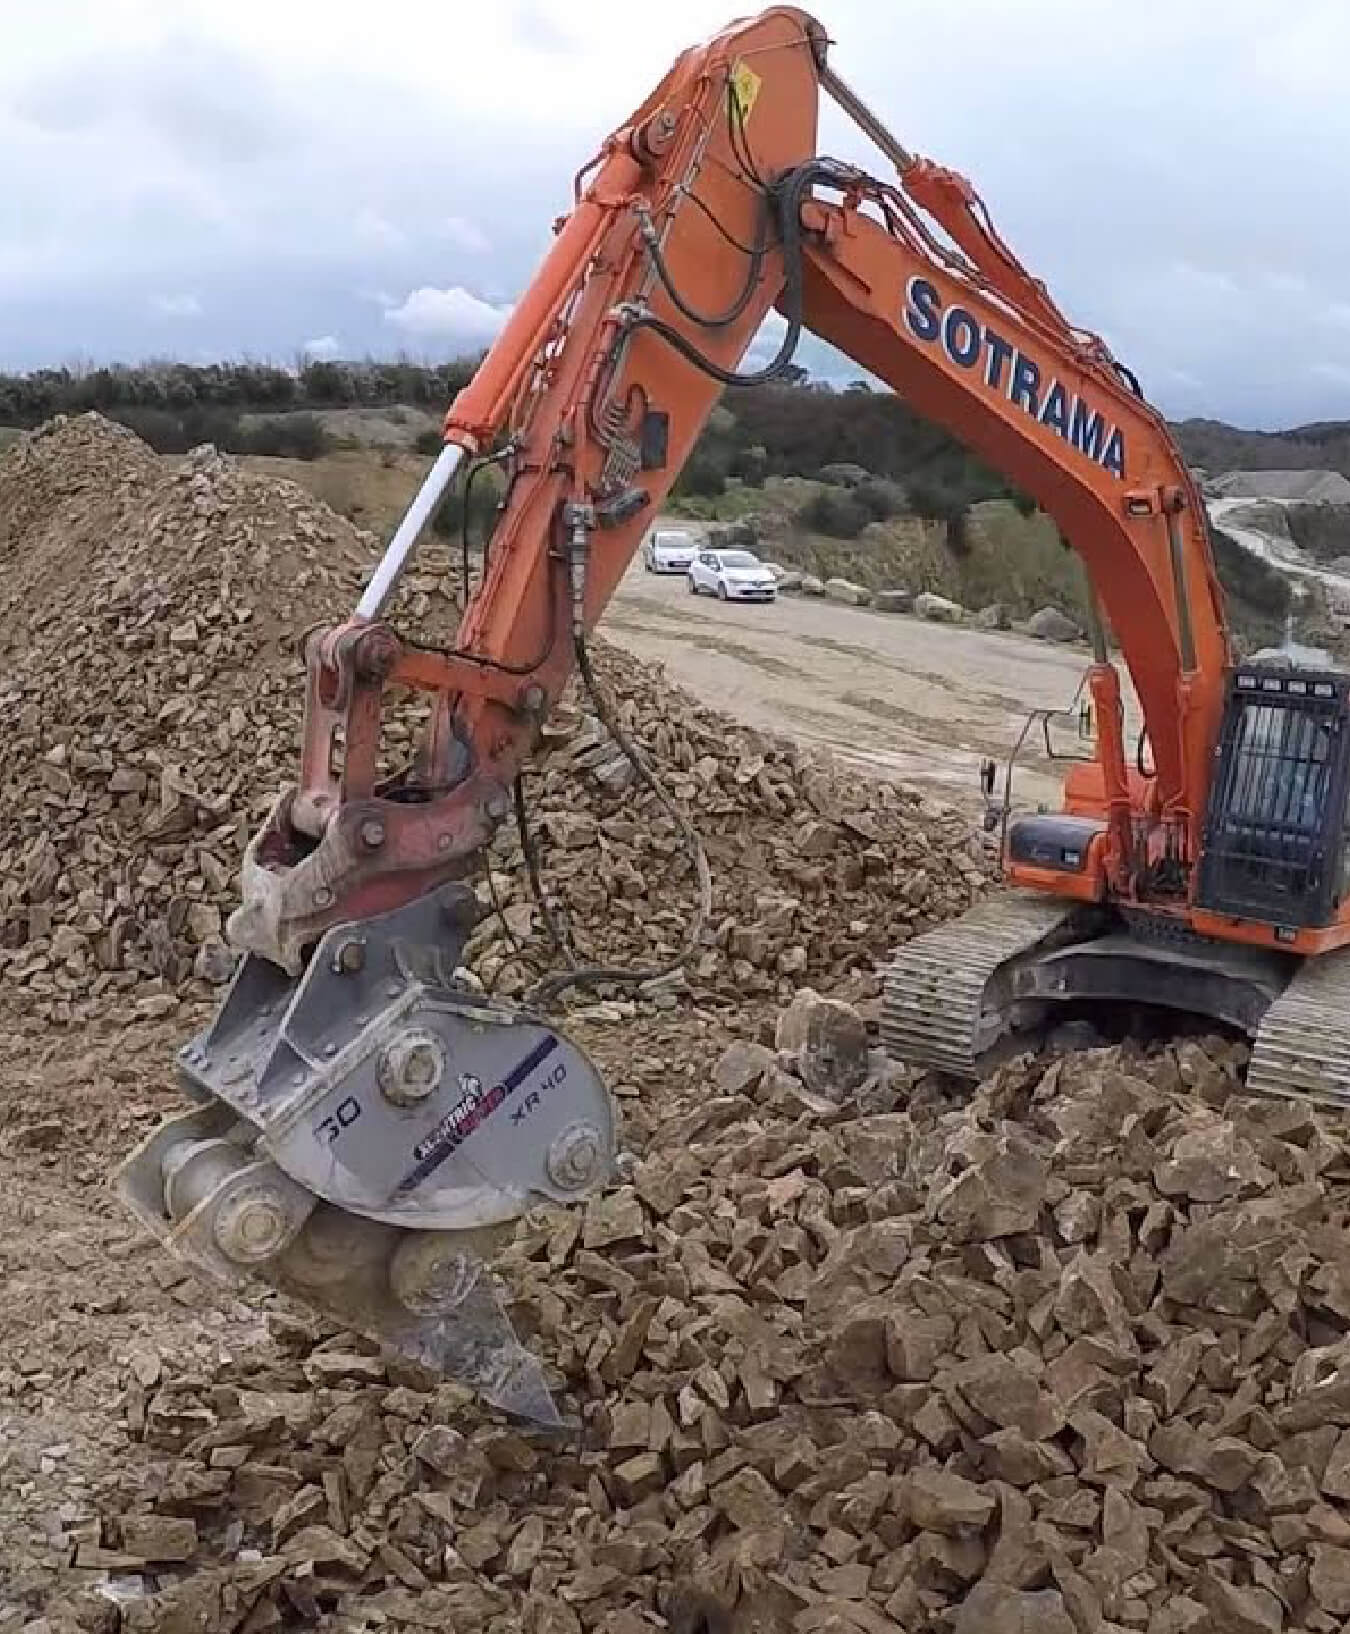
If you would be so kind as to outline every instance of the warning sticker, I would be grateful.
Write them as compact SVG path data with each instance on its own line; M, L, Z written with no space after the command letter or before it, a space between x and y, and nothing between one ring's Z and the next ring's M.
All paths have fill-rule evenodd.
M747 122L757 99L762 83L761 78L743 60L739 60L732 68L730 79L731 92L742 124Z

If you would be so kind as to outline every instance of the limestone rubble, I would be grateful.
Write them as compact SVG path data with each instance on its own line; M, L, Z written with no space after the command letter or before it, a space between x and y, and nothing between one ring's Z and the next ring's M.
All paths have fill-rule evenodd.
M586 994L567 1019L615 1087L633 1160L620 1185L581 1208L525 1218L500 1266L518 1328L544 1360L575 1431L543 1440L499 1420L464 1392L268 1296L210 1289L150 1248L103 1195L105 1167L172 1102L171 1048L209 1012L242 839L292 765L298 692L291 636L348 605L373 545L302 495L204 453L172 466L93 418L55 426L0 461L0 700L7 731L0 804L0 1282L0 1634L260 1634L290 1628L633 1634L643 1629L956 1634L1341 1630L1350 1616L1350 1142L1340 1117L1243 1095L1244 1047L1201 1037L1018 1059L969 1096L881 1061L867 1038L886 949L963 908L986 883L981 852L956 818L738 728L668 688L658 673L607 653L602 668L620 712L707 839L717 885L714 915L681 983L661 995ZM546 877L581 945L610 957L658 959L681 939L692 891L675 832L643 795L583 698L561 709L529 784ZM489 859L503 912L486 917L471 950L480 980L516 992L548 952L515 841L503 834ZM454 570L432 547L405 593L400 618L453 622Z

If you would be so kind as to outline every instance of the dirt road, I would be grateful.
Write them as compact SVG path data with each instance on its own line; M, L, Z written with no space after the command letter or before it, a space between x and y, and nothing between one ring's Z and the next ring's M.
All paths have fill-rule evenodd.
M979 809L979 761L990 755L1002 766L1032 708L1069 709L1089 658L1084 648L1055 646L1010 633L955 628L791 594L770 605L728 605L689 594L684 576L654 576L634 564L602 623L604 634L641 657L662 661L675 682L755 727L818 743L871 772L916 784L952 804ZM1019 805L1057 799L1062 768L1048 762L1038 728L1019 764L1014 789ZM1082 752L1074 717L1056 727L1051 740L1059 752Z

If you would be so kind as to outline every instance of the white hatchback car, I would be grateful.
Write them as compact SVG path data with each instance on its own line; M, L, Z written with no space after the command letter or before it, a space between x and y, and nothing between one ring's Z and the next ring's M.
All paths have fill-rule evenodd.
M643 563L646 571L657 573L687 573L696 555L698 543L694 534L679 529L657 529L650 533L643 546Z
M715 595L722 600L775 601L777 594L777 582L771 570L750 552L742 550L704 550L698 552L688 570L688 584L691 594L707 593Z

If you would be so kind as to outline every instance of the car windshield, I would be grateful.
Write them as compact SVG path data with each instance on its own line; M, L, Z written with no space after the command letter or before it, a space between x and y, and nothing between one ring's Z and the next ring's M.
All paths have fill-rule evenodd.
M730 568L754 568L760 566L758 559L750 553L738 551L722 552L720 558L722 566Z
M660 534L656 539L657 548L670 549L692 549L692 538L686 533L673 532Z

